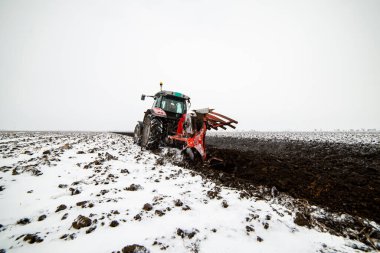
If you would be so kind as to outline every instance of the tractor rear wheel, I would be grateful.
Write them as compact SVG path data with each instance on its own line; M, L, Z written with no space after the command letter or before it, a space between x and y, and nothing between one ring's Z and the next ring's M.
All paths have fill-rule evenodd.
M135 144L140 145L141 145L141 141L142 137L141 138L142 132L142 128L140 124L141 123L138 123L135 128L134 130L134 134L133 139Z
M145 148L150 150L158 148L160 143L162 139L163 131L163 124L161 120L158 118L150 115L145 118L141 141L141 146Z

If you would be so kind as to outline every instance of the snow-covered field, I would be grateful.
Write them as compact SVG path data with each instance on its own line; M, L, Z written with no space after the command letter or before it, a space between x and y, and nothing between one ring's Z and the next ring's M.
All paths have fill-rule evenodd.
M357 252L354 245L361 247L362 243L299 226L294 223L295 212L277 203L276 197L265 200L253 197L242 197L239 191L218 186L194 172L171 164L159 156L148 151L143 151L132 142L132 138L109 133L1 133L0 138L0 234L0 252L111 252L115 251L131 252L138 249L142 252ZM123 248L129 245L135 245L128 248Z
M312 141L322 142L337 143L356 144L360 143L365 144L380 144L380 132L349 132L345 131L333 132L318 132L320 131L312 132L271 132L249 131L243 131L245 132L237 131L209 131L208 134L210 136L231 137L240 138L253 138L269 140L279 140Z

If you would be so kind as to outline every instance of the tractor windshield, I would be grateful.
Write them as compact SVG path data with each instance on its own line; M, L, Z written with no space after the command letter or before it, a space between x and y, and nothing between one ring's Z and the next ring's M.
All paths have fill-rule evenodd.
M167 97L162 97L161 104L161 108L165 111L166 111L174 113L182 114L186 112L186 104L184 100L183 99L179 99L175 97L165 96Z

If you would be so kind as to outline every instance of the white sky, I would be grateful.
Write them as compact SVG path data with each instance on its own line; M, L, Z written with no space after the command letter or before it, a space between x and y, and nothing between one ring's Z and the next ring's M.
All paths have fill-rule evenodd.
M132 1L64 0L32 1L0 0L0 130L133 130L136 121L142 119L144 110L152 105L150 100L140 101L140 94L153 94L159 90L159 81L164 82L164 89L186 93L192 100L192 109L210 107L239 121L239 130L295 130L369 128L380 128L380 0L358 0L317 0L313 1L255 0L139 0Z

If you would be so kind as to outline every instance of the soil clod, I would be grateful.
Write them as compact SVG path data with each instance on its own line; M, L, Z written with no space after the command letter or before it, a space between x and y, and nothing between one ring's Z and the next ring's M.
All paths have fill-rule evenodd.
M36 234L29 234L25 235L25 236L23 240L28 242L29 244L38 243L42 242L44 240L41 238Z
M92 222L93 221L89 218L85 216L79 215L76 219L72 224L72 227L76 229L80 229L84 227L88 227L91 226Z
M133 245L129 245L124 247L121 251L123 252L121 253L150 253L150 251L145 247L140 245L134 244Z
M124 190L129 191L136 191L142 189L142 186L137 184L131 184L131 185L125 188L124 189Z
M40 217L39 215L38 221L42 221L48 217L45 215L41 215Z
M55 212L57 212L67 209L67 206L63 204L62 204L58 206Z
M306 214L299 212L297 212L295 216L294 223L300 226L305 226L310 228L311 226L310 216Z
M119 224L119 222L115 220L114 220L110 223L110 227L117 227Z
M151 211L153 208L153 206L151 204L148 203L144 204L143 209L143 210L147 211Z
M31 222L29 218L24 218L19 220L18 219L17 224L21 225L25 225L30 223Z

